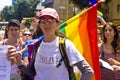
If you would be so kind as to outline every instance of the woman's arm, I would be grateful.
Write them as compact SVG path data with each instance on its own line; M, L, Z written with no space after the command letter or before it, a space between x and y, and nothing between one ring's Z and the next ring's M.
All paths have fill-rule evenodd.
M16 47L9 45L8 46L8 52L7 57L8 55L8 60L12 62L13 64L17 64L22 71L27 74L31 76L32 75L34 75L34 71L35 72L32 68L32 66L28 66L27 63L24 62L21 57L21 52L20 51L18 52L16 51ZM33 64L34 66L34 62ZM33 69L34 67L33 65Z
M87 60L83 60L81 61L80 61L74 65L77 66L80 71L81 71L82 75L80 80L91 80L94 72L92 68L90 66L86 61Z
M120 62L112 58L109 58L108 61L111 65L115 65L120 66Z
M23 61L21 59L21 64L18 64L18 68L24 73L30 76L31 77L35 75L34 64L34 63L30 65L28 65Z
M92 77L94 72L93 71L89 64L88 63L85 59L77 49L72 42L66 39L66 43L65 41L66 45L66 51L70 64L69 62L70 66L77 66L81 73L82 73L81 78L80 80L91 80Z
M26 74L30 76L34 75L35 73L34 67L34 63L32 63L28 65L28 63L26 63L26 62L22 60L21 56L21 52L19 51L20 52L15 52L17 53L15 57L16 57L16 63L21 71Z

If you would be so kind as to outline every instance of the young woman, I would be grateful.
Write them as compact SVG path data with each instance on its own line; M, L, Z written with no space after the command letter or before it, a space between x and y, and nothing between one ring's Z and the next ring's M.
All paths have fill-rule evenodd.
M110 70L106 68L102 67L101 68L101 80L119 80L120 79L119 64L118 66L120 59L116 58L118 57L117 50L118 38L119 40L118 32L115 25L113 23L109 22L107 23L106 24L103 28L102 32L103 36L102 35L103 39L103 43L99 46L100 54L100 58L105 61L109 63L113 69L114 70Z
M30 75L35 75L34 78L34 80L69 80L69 77L67 69L63 60L61 64L59 67L56 67L56 66L61 59L62 57L59 48L59 38L61 38L57 35L56 35L59 25L59 16L56 10L52 8L44 8L40 13L39 18L39 22L40 28L41 28L44 35L44 37L38 48L37 53L35 55L34 59L31 60L36 60L32 63L34 67L34 70L29 68L28 66L25 66L24 62L19 58L17 58L17 60L19 68L27 74ZM66 53L67 51L68 58L70 62L69 66L77 66L82 73L81 78L81 80L91 80L93 74L93 70L92 69L89 65L85 59L75 47L71 41L67 39L65 39ZM8 55L11 56L9 55L13 56L11 52L10 51ZM35 72L35 74L32 73ZM18 55L17 57L19 57Z

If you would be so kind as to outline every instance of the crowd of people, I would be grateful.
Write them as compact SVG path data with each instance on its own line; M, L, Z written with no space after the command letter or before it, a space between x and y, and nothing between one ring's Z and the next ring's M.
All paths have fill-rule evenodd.
M34 25L34 31L29 30L31 29L25 27L25 24L26 20L24 19L20 22L19 21L15 19L11 19L8 24L6 28L3 33L2 31L0 34L0 44L4 45L8 45L8 58L11 62L11 66L10 80L57 80L61 80L62 77L63 79L64 80L69 80L69 77L67 69L63 60L59 49L59 45L58 45L60 37L61 37L65 39L65 46L68 57L70 67L71 66L77 66L80 71L82 75L80 80L91 80L94 73L93 69L91 67L85 59L75 47L73 43L68 39L58 30L59 24L60 23L59 16L56 10L52 8L46 8L42 10L41 10L39 14L39 18L34 21L32 25L33 27ZM119 80L120 74L120 47L120 27L116 27L112 22L105 22L104 18L98 17L98 19L103 27L102 29L98 29L98 38L99 58L104 61L108 62L113 69L114 70L110 70L102 66L102 62L100 62L101 78L101 80ZM28 47L32 44L36 42L34 41L38 41L40 44L35 47L30 48ZM56 67L60 60L62 60L62 62L59 67ZM31 52L34 52L31 57ZM4 37L3 35L4 32Z

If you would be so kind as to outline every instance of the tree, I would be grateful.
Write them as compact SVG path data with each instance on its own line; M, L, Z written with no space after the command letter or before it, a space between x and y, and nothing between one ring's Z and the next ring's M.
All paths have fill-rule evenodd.
M7 20L12 19L10 18L15 18L21 21L23 17L33 17L34 15L34 18L36 14L35 13L36 8L37 4L41 1L39 0L16 0L16 4L15 2L14 6L8 6L10 7L7 6L2 10L1 15L2 15L1 18L3 18Z
M4 7L1 13L1 18L7 20L12 19L10 18L14 18L14 9L10 6L11 7L7 6L5 7Z

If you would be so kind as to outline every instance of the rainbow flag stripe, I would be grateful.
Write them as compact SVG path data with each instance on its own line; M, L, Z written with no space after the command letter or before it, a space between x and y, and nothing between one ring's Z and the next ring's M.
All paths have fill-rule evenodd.
M86 10L80 13L68 20L62 24L60 26L60 30L74 43L76 47L85 58L93 69L95 74L92 79L93 80L100 80L100 72L99 57L98 51L97 40L97 8L98 6L101 2L100 1L98 2L97 3Z

